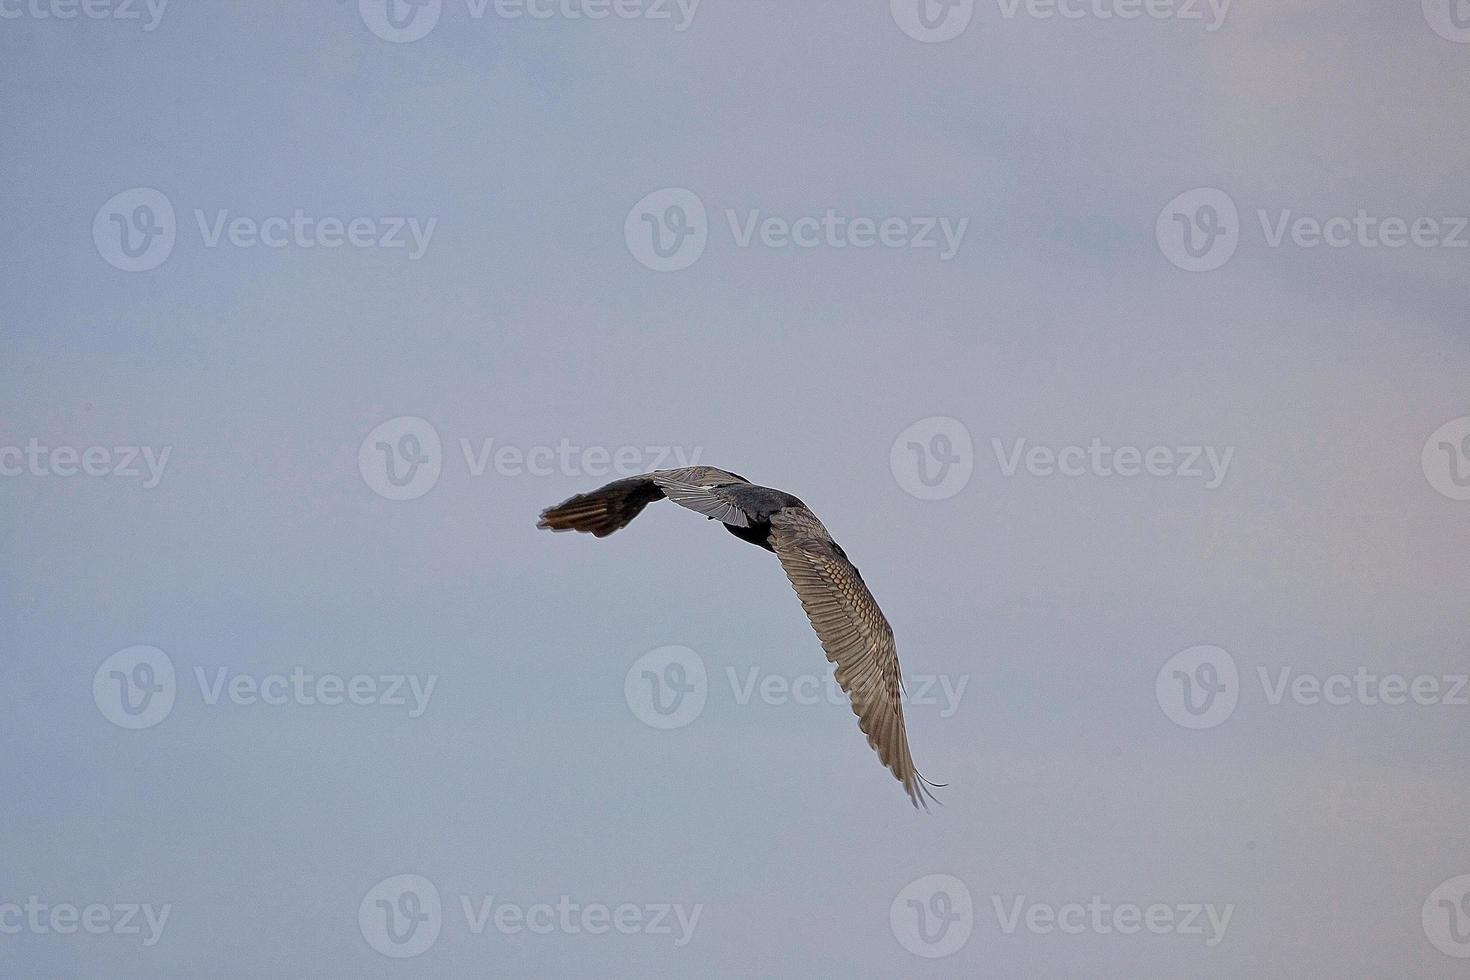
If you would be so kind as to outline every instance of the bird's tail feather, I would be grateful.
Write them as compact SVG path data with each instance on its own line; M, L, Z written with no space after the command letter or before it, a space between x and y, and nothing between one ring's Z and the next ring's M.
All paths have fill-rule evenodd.
M638 476L615 481L593 491L576 495L560 504L542 511L537 527L559 531L573 530L604 537L623 527L635 518L647 504L664 496L663 492L648 476Z

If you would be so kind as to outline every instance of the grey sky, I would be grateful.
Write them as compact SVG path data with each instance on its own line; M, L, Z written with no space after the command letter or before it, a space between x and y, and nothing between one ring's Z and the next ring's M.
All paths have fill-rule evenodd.
M0 676L10 709L0 713L0 974L20 976L1447 976L1470 955L1470 827L1461 746L1470 707L1443 702L1470 665L1470 505L1455 478L1470 469L1466 399L1469 142L1464 126L1470 44L1445 3L1246 2L1152 5L1171 17L1101 18L1129 0L1063 4L1079 18L981 1L957 37L921 42L908 3L664 3L670 18L570 19L596 0L537 5L545 20L447 0L424 37L396 43L380 4L170 4L134 19L53 18L49 0L0 0L1 232L9 275L0 303ZM673 449L802 496L856 561L893 625L906 675L935 697L906 709L915 761L945 788L935 816L916 814L867 747L846 704L792 702L831 670L774 558L667 504L606 541L535 530L539 509L611 478L598 469L621 448L642 463ZM634 662L664 646L688 647L706 669L703 711L673 731L645 724L624 693ZM162 650L176 671L171 711L138 731L108 720L109 656L139 645ZM1198 730L1177 723L1172 656L1198 646L1223 648L1238 671L1229 716ZM376 886L401 874L427 878L442 901L438 936L416 955L384 933ZM48 905L169 907L160 932L58 935L23 909L32 895ZM421 418L441 441L432 488L396 501L375 444L422 433ZM1392 705L1354 685L1342 705L1299 703L1334 674L1434 678L1437 703ZM962 431L969 479L928 500L906 445ZM679 242L667 205L692 199L704 247L658 272L649 227ZM1092 444L1168 450L1170 475L1123 476L1085 451ZM1173 925L1124 935L1085 907L1168 905ZM363 704L303 703L290 674L360 680ZM955 912L955 878L974 904L970 937L943 958L940 913ZM583 908L638 906L629 934L584 928ZM138 232L163 220L151 188L173 209L171 250ZM1236 213L1223 238L1208 238L1211 217L1222 193ZM552 906L545 935L514 924L538 902ZM1185 272L1184 227L1215 269ZM285 704L240 703L263 681ZM1230 458L1212 489L1205 449ZM434 682L418 717L409 679ZM1204 477L1177 472L1197 446ZM1216 937L1204 908L1231 912Z

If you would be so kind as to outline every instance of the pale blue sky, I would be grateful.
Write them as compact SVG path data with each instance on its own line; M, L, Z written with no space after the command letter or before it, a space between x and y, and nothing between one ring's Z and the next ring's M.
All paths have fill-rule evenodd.
M376 37L356 4L167 4L157 21L41 18L33 0L2 0L0 26L0 225L9 282L0 299L0 471L37 445L170 450L159 481L18 468L1 477L0 711L0 931L7 902L170 906L161 936L0 932L0 973L9 976L1446 976L1466 962L1440 951L1420 913L1440 884L1470 872L1463 742L1470 706L1272 703L1258 674L1453 676L1470 672L1470 503L1436 490L1420 454L1438 427L1468 415L1467 248L1271 245L1282 216L1432 218L1446 238L1470 207L1469 46L1439 36L1417 3L1234 2L1217 31L1187 19L1040 18L982 1L960 35L934 44L907 37L888 4L700 2L690 21L639 19L506 18L446 0L431 31L408 44ZM580 472L474 474L461 449L672 447L803 497L858 564L893 625L906 675L966 684L956 706L912 704L907 727L920 768L948 786L933 817L913 812L841 704L741 703L727 676L823 677L830 670L774 558L665 503L606 541L536 531L537 511L603 480ZM1006 475L994 445L1085 446L1095 438L1113 446L1234 448L1226 478ZM1088 902L1233 906L1223 937L1006 931L995 906ZM311 674L436 677L427 706L207 703L195 675L262 678L298 667ZM823 217L969 220L958 249L741 246L727 219ZM691 934L474 933L460 905L499 902L702 907ZM209 245L210 224L294 216L434 223L423 248ZM1194 731L1171 722L1154 685L1169 658L1197 644L1223 647L1239 668L1238 707L1221 725ZM135 644L164 650L177 671L176 704L160 723L134 732L110 723L92 692L102 662ZM704 712L673 732L643 724L623 695L633 662L668 644L693 649L709 672ZM399 873L427 877L443 900L441 934L413 959L380 956L357 918L374 885ZM442 441L438 482L415 500L386 500L358 470L365 436L404 415L425 419ZM1199 187L1223 191L1239 213L1234 255L1212 272L1177 269L1154 228L1170 199ZM646 269L623 232L638 201L666 187L692 191L707 212L705 252L679 272ZM947 958L915 956L889 918L906 885L934 873L960 879L973 897L973 935ZM946 500L919 499L889 465L898 434L931 416L958 419L973 441L972 478ZM173 249L151 270L117 269L92 234L137 217L132 188L155 188L175 212Z

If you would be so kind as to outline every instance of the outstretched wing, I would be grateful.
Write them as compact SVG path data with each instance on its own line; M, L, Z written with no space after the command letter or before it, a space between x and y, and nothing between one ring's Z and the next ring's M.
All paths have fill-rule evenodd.
M748 486L748 481L712 467L693 467L682 469L657 471L651 475L654 483L667 498L710 519L738 527L749 527L749 516L739 503L738 494L730 488Z
M560 504L542 511L537 527L559 531L574 530L604 537L625 526L636 517L647 504L665 496L709 516L718 503L712 489L720 485L748 484L738 475L709 466L697 466L655 472L617 480L590 492L575 495ZM742 516L740 526L745 526Z
M891 628L857 570L817 518L805 507L787 507L771 516L771 543L819 638L829 660L836 665L835 677L849 696L860 727L880 760L904 786L915 806L927 806L933 784L923 778L914 767L906 735L901 700L901 675Z

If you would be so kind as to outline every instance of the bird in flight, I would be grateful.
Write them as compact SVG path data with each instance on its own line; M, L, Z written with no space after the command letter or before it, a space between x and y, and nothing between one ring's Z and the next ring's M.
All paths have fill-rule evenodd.
M574 530L604 537L627 525L650 503L663 497L723 524L732 535L775 553L795 590L850 702L871 747L902 785L916 808L934 799L931 788L943 785L926 780L914 767L908 744L900 698L902 682L892 630L854 565L811 510L797 496L753 484L741 476L708 465L658 471L617 480L591 492L579 494L542 512L537 527L558 531Z

